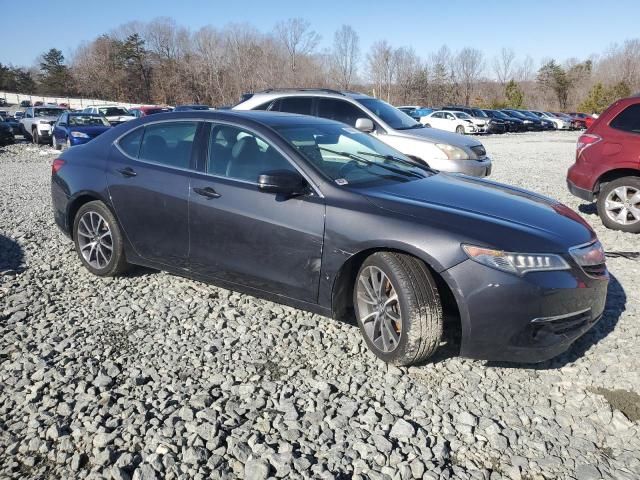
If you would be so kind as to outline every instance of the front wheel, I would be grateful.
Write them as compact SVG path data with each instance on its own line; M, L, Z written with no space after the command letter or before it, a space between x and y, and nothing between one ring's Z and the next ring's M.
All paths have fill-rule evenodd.
M358 324L369 348L383 361L398 365L409 365L422 361L433 354L441 341L442 333L442 307L435 282L424 263L412 256L391 252L378 252L367 258L359 270L354 287L353 300Z
M457 126L456 129L456 133L460 134L464 134L465 132L464 127L462 126Z
M58 144L56 139L55 134L52 138L52 142L53 148L57 150L61 150L62 149L62 145Z
M640 233L640 177L629 176L620 178L606 184L601 188L598 196L597 205L598 213L604 225L609 228L626 232L635 233Z
M40 140L39 135L37 129L33 129L35 130L32 130L32 136L31 134L32 140L32 141L35 145L39 145L40 144Z
M101 201L91 201L81 206L75 217L73 231L76 250L84 266L92 273L98 276L117 276L128 268L124 252L123 238L119 227L115 218L109 209Z

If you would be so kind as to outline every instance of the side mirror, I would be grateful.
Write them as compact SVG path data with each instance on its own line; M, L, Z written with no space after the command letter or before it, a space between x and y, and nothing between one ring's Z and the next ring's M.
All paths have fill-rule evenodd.
M365 118L359 118L356 120L355 127L356 129L365 133L370 133L374 131L374 125L371 119Z
M258 189L263 192L274 193L279 193L289 195L299 194L304 192L307 186L307 182L299 173L288 170L274 170L259 175L258 180Z

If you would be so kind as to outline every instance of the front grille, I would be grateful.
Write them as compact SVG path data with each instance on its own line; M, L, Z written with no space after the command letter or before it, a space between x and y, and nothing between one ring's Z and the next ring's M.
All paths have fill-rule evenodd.
M475 153L478 158L482 158L486 156L486 152L485 148L482 145L479 145L471 147L471 150Z

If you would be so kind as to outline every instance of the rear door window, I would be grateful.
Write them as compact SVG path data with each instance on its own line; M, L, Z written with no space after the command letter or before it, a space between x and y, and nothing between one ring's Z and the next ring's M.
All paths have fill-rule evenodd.
M140 150L139 158L145 160L173 167L182 168L186 169L190 167L191 152L198 124L198 122L163 122L146 126Z
M346 101L336 99L320 98L318 106L318 116L321 117L341 122L354 127L358 118L369 118L369 116L356 106Z
M273 111L277 111L307 115L312 115L312 107L313 99L308 97L286 97L277 100L270 109Z
M610 126L613 128L624 131L634 133L640 133L640 103L629 106L621 112L611 121Z

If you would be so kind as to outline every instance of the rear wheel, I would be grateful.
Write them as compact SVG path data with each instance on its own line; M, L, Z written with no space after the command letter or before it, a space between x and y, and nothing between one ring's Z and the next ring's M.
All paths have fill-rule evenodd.
M598 213L604 225L609 228L634 233L640 233L640 177L634 177L630 176L617 179L604 185L601 189L598 196L597 205Z
M367 344L374 354L386 362L398 365L409 365L422 361L433 354L441 341L442 333L442 308L435 282L424 263L417 259L408 255L391 252L378 252L367 258L359 270L354 287L353 300L358 323Z
M99 276L117 276L128 268L124 253L123 238L119 227L115 218L109 209L100 201L93 201L85 204L79 209L75 217L73 231L76 250L84 266L92 273Z
M460 125L456 127L456 133L460 134L464 134L465 132L464 127Z

